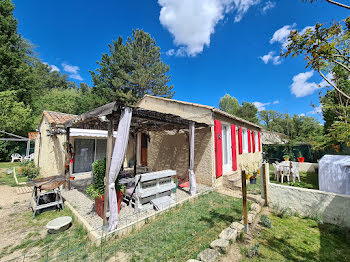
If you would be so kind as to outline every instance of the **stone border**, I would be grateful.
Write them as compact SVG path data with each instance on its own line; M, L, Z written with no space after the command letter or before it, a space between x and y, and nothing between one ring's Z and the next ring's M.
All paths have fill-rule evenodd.
M197 256L197 260L193 259L187 260L187 262L197 262L201 261L206 262L213 262L217 261L222 254L226 254L228 250L230 243L234 243L239 235L241 234L244 229L243 220L239 222L232 222L232 224L221 232L218 239L214 240L210 245L210 247L200 252ZM255 218L261 211L261 207L265 201L259 196L252 195L248 195L248 199L255 202L251 206L251 211L248 212L248 224L252 224Z
M101 235L97 234L95 229L88 223L84 217L80 215L68 201L64 198L64 203L72 212L74 216L77 220L88 232L88 236L90 240L94 242L98 245L101 243L102 237L105 238L105 237L109 238L113 237L116 238L128 235L134 230L140 230L145 223L147 222L155 220L158 215L165 213L173 209L182 205L187 202L192 202L200 196L207 194L216 190L213 188L209 190L192 196L191 196L176 203L171 205L164 209L139 219L131 224L118 228L116 230L109 232L105 235Z

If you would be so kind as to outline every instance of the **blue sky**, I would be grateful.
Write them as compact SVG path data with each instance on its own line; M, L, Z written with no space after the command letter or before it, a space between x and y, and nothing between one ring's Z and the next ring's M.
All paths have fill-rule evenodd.
M304 68L306 64L302 57L285 59L278 57L289 29L297 29L301 30L318 22L328 22L344 19L350 14L344 9L330 5L323 0L311 4L296 0L271 1L261 0L203 0L115 1L111 0L89 1L85 0L37 1L14 0L16 7L14 14L19 21L19 32L36 46L35 50L40 58L54 69L69 75L73 81L92 84L89 70L93 70L97 67L96 63L108 49L107 45L121 35L124 39L131 34L133 28L141 28L151 34L161 48L163 60L170 66L171 82L174 87L176 99L210 105L218 107L219 99L227 93L236 97L240 101L255 102L260 109L272 109L291 114L304 114L321 119L311 106L311 102L318 106L318 92L326 89L318 74Z

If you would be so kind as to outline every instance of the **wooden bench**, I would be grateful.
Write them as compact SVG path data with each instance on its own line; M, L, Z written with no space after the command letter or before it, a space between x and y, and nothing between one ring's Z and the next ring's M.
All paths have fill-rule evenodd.
M141 174L135 176L134 184L132 187L128 187L126 191L126 198L134 204L135 210L140 210L150 208L157 206L156 202L161 204L160 210L161 209L171 204L175 203L175 194L173 189L177 186L176 185L173 178L177 175L175 170L163 170L161 171L153 172L149 173ZM150 201L156 201L153 203Z

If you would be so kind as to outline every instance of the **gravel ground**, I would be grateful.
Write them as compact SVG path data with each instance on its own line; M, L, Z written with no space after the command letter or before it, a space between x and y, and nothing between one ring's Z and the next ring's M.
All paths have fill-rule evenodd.
M95 211L94 201L87 196L85 192L86 188L91 182L91 175L85 175L77 178L71 183L71 190L69 191L62 192L63 197L73 206L80 215L84 217L89 224L95 229L98 234L102 234L102 228L103 220L99 217ZM160 211L156 211L152 209L144 210L137 212L136 213L134 209L131 205L129 206L123 202L121 208L119 215L119 222L118 227L122 227L137 221L157 212L162 212ZM179 189L176 192L176 201L177 203L191 196L188 192L189 188ZM197 192L200 193L211 190L211 188L197 183Z

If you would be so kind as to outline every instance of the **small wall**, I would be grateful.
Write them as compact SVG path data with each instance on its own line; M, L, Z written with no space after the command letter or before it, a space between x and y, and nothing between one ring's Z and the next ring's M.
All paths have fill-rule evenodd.
M268 186L268 198L271 206L275 206L280 209L285 208L289 208L295 212L303 216L311 217L320 215L323 219L324 222L341 226L350 227L350 196L348 195L337 194L321 191L309 189L293 187L269 183Z
M299 172L314 172L314 173L318 172L318 163L301 162L299 164Z

